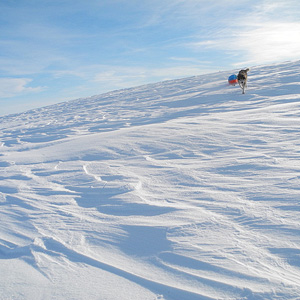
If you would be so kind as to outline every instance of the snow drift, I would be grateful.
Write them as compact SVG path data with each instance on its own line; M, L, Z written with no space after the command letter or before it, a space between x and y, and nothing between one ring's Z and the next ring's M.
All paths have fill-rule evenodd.
M227 86L227 79L232 71L152 84L72 101L0 118L0 168L1 172L0 191L0 299L120 299L124 300L263 299L299 299L300 291L300 73L300 62L288 62L276 65L255 67L250 70L246 94L242 96L240 87Z

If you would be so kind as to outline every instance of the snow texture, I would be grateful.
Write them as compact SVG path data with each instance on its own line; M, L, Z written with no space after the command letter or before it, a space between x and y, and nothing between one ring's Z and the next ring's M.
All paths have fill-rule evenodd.
M274 299L300 299L300 62L288 62L274 65L254 67L250 70L247 93L243 96L239 87L228 86L227 77L238 70L157 83L67 102L0 118L0 219L0 299L76 299L125 300Z

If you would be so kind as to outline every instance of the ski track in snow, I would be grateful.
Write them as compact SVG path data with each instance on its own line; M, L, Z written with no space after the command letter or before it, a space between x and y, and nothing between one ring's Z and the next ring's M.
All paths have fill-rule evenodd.
M0 299L135 299L139 300L260 299L300 299L300 161L300 62L288 62L276 65L255 67L250 70L248 88L244 96L238 87L231 87L226 84L229 71L148 85L67 102L0 118L0 177L0 260Z

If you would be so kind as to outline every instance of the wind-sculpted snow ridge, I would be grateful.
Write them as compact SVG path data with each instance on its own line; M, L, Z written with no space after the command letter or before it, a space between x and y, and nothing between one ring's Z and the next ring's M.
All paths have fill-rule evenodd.
M282 64L251 68L249 75L248 88L244 96L239 88L226 85L230 72L222 72L117 91L94 97L72 101L0 118L1 139L0 144L0 260L0 299L117 299L128 300L271 299L299 299L300 287L300 62L288 62Z

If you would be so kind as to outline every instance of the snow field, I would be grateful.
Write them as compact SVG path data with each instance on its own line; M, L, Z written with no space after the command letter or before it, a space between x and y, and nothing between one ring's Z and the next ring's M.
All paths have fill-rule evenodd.
M256 67L250 70L248 89L243 96L239 88L225 85L229 72L223 72L138 87L60 104L0 118L0 167L1 171L0 192L0 259L0 299L164 299L168 300L221 299L300 299L300 201L299 197L300 109L300 81L299 62L289 62L277 65Z

